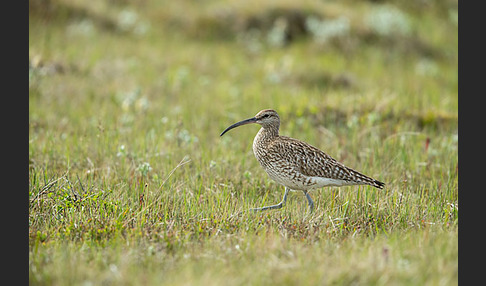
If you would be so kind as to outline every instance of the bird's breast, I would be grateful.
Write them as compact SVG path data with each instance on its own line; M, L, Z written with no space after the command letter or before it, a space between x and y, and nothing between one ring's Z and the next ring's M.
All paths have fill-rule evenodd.
M282 154L275 154L270 147L268 148L269 145L261 145L267 143L255 140L253 146L254 156L271 179L280 184L294 190L307 190L315 187L315 183L313 179L300 173L296 167L295 163L286 156L282 156Z

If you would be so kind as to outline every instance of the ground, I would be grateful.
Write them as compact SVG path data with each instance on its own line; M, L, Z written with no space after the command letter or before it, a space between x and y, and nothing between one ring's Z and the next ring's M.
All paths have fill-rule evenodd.
M343 1L337 2L295 1L139 1L98 1L89 5L83 1L29 1L29 280L31 285L262 285L275 284L294 285L363 284L456 285L458 276L458 147L457 1ZM384 190L360 186L312 190L316 210L308 214L306 198L300 193L290 193L285 208L252 214L248 209L280 202L285 190L265 174L252 154L252 142L259 126L243 126L222 137L218 136L229 124L251 117L264 108L276 109L281 119L280 133L312 144L348 166L386 183Z

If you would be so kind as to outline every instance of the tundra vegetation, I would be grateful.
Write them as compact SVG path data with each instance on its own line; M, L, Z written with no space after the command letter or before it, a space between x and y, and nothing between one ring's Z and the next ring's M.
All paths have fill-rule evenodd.
M458 276L458 1L222 1L30 0L29 11L29 283L37 285L456 285ZM367 186L317 189L311 193L316 209L310 214L302 192L291 192L284 209L253 213L246 210L280 202L284 189L265 175L250 149L258 127L250 124L219 138L219 133L232 123L252 116L264 107L277 110L281 118L280 133L310 143L347 165L386 183L383 191Z

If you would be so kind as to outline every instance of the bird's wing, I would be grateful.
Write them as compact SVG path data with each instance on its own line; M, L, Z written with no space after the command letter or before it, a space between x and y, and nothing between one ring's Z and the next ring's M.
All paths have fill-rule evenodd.
M283 161L288 166L306 176L315 177L320 177L355 182L359 184L368 184L379 188L383 188L384 184L355 170L344 165L317 148L305 142L284 136L280 136L280 140L277 140L269 146L269 151L275 154L279 154L279 159Z
M288 137L280 136L280 139L269 147L277 149L281 159L296 170L306 176L331 178L334 179L345 179L349 172L348 168L317 148L305 142Z

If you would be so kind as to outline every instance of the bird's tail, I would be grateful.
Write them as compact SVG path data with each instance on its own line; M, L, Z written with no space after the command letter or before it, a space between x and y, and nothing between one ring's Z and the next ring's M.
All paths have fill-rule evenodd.
M368 185L381 189L383 189L385 185L386 184L382 182L365 175L361 173L350 168L348 168L348 169L353 176L354 176L356 181L363 184Z
M369 185L373 185L371 186L381 189L383 189L385 185L386 184L382 182L374 179L371 180L373 180L371 184Z

